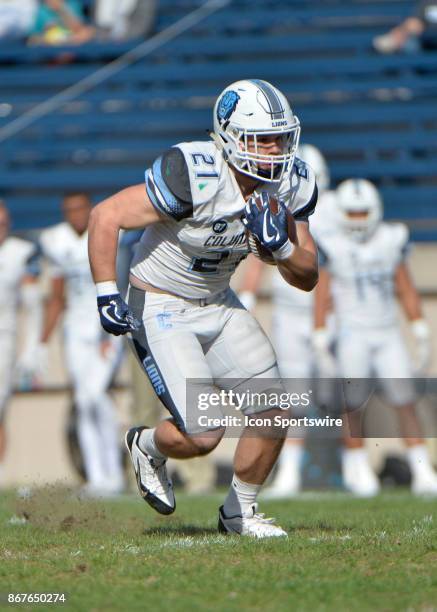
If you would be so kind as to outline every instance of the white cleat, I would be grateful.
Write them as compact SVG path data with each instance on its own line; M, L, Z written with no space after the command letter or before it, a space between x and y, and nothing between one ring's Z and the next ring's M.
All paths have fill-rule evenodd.
M431 470L427 471L413 477L411 486L411 490L414 495L421 496L437 496L437 475Z
M264 514L257 513L258 506L255 502L245 516L238 515L231 517L226 517L223 510L223 506L220 507L219 514L218 529L220 533L227 534L236 534L260 539L274 537L288 537L288 534L280 527L274 524L274 518L265 518Z
M140 494L149 505L161 514L167 515L174 512L176 505L172 483L167 474L166 465L166 461L159 462L142 451L138 445L138 439L144 427L131 428L126 434L125 443L130 455L135 472L138 487Z
M380 484L378 479L369 464L365 456L359 456L351 457L349 453L343 453L342 462L342 471L344 487L355 496L360 497L372 497L377 495L380 491Z

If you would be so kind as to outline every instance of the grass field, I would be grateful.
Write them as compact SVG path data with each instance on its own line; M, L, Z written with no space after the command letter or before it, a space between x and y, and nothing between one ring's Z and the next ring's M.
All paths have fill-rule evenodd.
M289 531L289 540L256 541L218 535L216 531L217 511L222 495L196 498L179 495L177 512L169 519L155 514L139 497L133 496L110 502L79 501L63 490L45 488L27 500L16 500L14 493L2 494L0 500L0 590L3 600L7 592L66 592L67 605L19 605L20 609L117 610L169 610L173 611L220 610L437 610L437 507L435 501L414 499L407 493L385 494L373 500L356 500L343 495L310 495L297 501L264 503L261 509L277 517L279 523Z

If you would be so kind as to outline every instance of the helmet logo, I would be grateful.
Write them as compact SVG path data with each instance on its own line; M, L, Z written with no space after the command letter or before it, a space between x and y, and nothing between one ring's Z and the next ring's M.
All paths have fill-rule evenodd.
M230 90L224 94L219 102L217 109L217 114L220 125L224 121L228 120L234 111L240 99L240 97L236 91Z

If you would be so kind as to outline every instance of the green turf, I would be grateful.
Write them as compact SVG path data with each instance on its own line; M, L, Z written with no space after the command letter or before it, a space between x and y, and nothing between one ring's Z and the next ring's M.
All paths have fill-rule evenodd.
M216 531L217 511L221 495L202 498L178 496L178 509L172 517L159 517L137 496L101 503L74 500L67 491L46 488L25 501L16 500L12 493L0 496L0 592L66 592L69 603L63 609L83 611L94 610L149 610L153 611L242 610L435 610L437 602L437 514L435 501L414 499L407 493L385 494L373 500L355 500L343 495L315 495L296 501L263 503L261 509L275 516L290 535L288 540L255 541L244 538L219 536ZM19 609L60 609L56 606L34 606ZM16 518L26 517L26 523L16 524Z

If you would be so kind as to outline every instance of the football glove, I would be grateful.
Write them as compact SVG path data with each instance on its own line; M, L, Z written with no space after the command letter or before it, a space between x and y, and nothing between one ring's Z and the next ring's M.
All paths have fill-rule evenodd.
M256 236L262 245L273 253L278 250L289 242L287 227L287 219L285 206L282 201L278 201L279 209L277 214L272 213L269 206L269 196L267 192L261 192L262 206L261 211L257 205L255 200L255 196L251 196L246 203L242 221L244 225L250 232Z
M100 296L96 299L102 327L109 333L118 336L129 332L136 331L141 327L141 323L135 316L128 306L124 301L119 293L108 295Z

